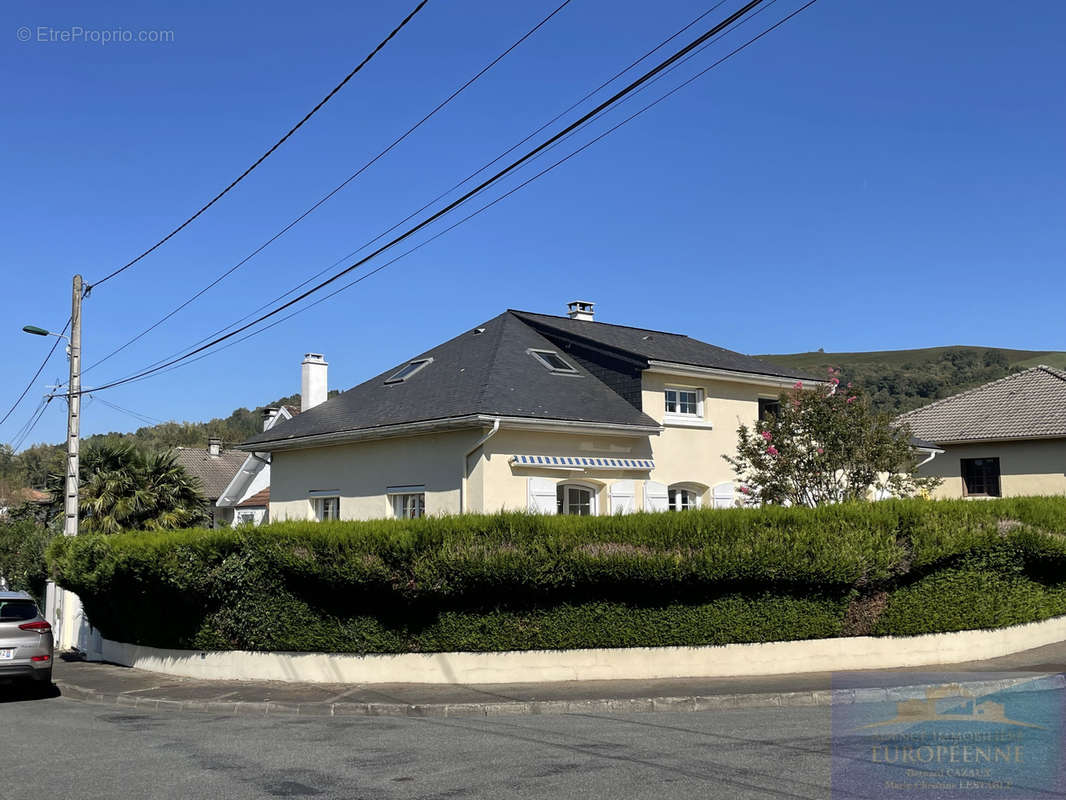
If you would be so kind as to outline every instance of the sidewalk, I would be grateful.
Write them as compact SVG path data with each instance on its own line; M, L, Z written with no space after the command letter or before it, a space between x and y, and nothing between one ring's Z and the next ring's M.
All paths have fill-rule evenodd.
M897 700L906 695L920 696L924 687L946 683L966 683L971 691L988 692L1042 678L1041 688L1066 689L1066 641L1009 656L983 661L916 669L731 678L640 681L599 681L526 684L460 685L391 684L362 685L302 684L275 682L210 681L182 678L106 664L84 662L60 655L54 665L54 680L63 696L80 701L159 710L192 711L232 714L280 714L310 716L375 715L429 716L482 716L506 714L607 713L653 711L692 711L773 706L805 706Z

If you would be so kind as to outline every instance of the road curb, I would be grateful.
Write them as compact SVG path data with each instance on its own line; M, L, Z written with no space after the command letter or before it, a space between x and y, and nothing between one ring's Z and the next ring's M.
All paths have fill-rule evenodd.
M149 711L176 711L251 716L294 716L317 717L386 716L427 717L434 718L593 713L599 714L665 712L695 712L768 707L809 707L892 702L925 696L925 691L945 684L924 684L885 688L875 687L763 693L737 693L701 696L631 698L620 699L602 698L571 700L522 700L485 703L436 703L414 704L388 703L279 703L275 702L174 700L123 693L103 693L60 679L55 682L64 697L84 703L133 708ZM1034 673L1022 677L994 680L950 681L978 694L986 694L1011 688L1020 684L1041 680L1040 691L1066 689L1066 673Z

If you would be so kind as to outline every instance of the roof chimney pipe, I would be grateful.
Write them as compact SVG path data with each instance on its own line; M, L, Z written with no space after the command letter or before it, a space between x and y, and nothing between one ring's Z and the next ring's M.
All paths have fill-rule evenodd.
M589 301L574 300L567 304L569 318L574 320L587 321L591 322L594 321L594 303Z
M301 412L304 412L326 401L328 392L327 375L328 364L322 354L312 353L307 353L302 364L301 399Z
M222 438L212 437L208 441L208 455L214 457L220 456L222 448Z

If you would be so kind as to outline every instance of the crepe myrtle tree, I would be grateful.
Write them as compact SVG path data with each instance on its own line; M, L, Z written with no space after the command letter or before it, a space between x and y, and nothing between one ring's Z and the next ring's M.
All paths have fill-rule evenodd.
M745 504L777 504L810 506L869 499L887 494L898 497L929 493L939 482L938 478L916 476L918 456L910 443L911 431L904 425L896 425L888 414L873 411L868 396L850 383L842 387L836 370L830 368L827 382L806 389L800 381L780 396L779 410L758 421L753 430L742 423L738 429L737 456L722 456L735 470L741 483L739 490Z

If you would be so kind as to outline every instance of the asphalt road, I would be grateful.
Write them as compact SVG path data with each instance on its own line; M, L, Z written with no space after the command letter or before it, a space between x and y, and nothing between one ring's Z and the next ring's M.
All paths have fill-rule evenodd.
M367 717L325 718L224 716L190 712L152 712L86 704L60 697L35 699L0 685L0 798L7 800L32 796L100 800L305 797L354 799L423 798L656 798L831 798L830 792L831 710L825 707L740 709L714 712L520 716L452 719ZM1064 706L1064 692L1044 692L1040 701ZM876 791L854 795L868 798L889 796Z

